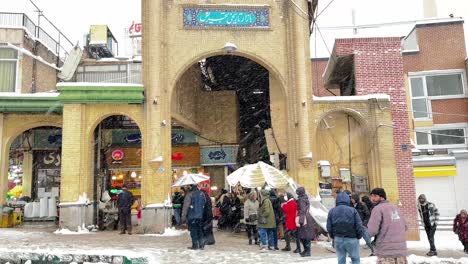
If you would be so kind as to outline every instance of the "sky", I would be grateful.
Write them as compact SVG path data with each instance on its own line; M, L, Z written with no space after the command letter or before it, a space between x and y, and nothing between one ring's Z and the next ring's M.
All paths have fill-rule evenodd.
M350 29L331 29L330 27L348 26L352 25L352 9L355 14L355 23L359 25L423 19L423 0L319 0L318 12L320 13L331 2L330 6L319 16L317 22L326 45L319 34L311 36L311 57L329 57L326 46L331 52L335 38L352 37L354 32ZM79 42L83 45L83 37L89 30L89 26L95 24L107 24L119 42L120 55L125 55L124 29L129 27L133 21L141 21L141 0L33 0L43 11L44 15L54 22L73 43ZM438 10L438 17L447 17L451 13L456 17L468 17L468 0L435 0ZM402 36L408 33L414 25L409 24L404 26L381 27L359 30L357 36ZM37 21L37 14L29 0L0 0L3 2L0 10L5 11L26 12L33 21ZM468 36L468 32L465 27L465 35Z

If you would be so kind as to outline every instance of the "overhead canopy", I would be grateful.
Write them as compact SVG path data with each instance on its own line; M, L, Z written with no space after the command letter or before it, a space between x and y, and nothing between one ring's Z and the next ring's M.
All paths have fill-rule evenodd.
M226 178L229 184L232 186L239 184L243 187L252 188L263 187L265 183L269 186L273 188L283 188L288 185L288 181L286 176L279 170L272 166L260 161L259 163L247 165L240 168L232 173Z

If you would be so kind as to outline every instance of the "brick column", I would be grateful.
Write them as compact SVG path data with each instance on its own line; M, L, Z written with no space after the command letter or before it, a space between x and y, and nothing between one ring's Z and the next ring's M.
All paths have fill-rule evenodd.
M412 156L410 145L408 110L403 68L403 60L400 48L401 43L399 37L389 37L385 38L377 38L343 39L337 40L337 55L354 54L356 89L358 95L362 95L382 93L390 95L391 99L391 103L390 107L392 120L384 125L393 126L395 128L385 127L379 127L379 134L384 133L393 133L393 144L394 158L396 166L396 176L398 180L398 191L388 190L392 197L399 197L399 200L392 200L392 202L401 204L401 209L405 216L409 227L408 236L411 239L419 239L419 232L417 218L415 184L413 173ZM383 169L381 170L382 187L385 188L388 181L393 181L394 175L389 175L390 171ZM379 151L381 165L385 166L385 153L392 150L386 145L384 150ZM387 145L390 142L379 142L379 144Z

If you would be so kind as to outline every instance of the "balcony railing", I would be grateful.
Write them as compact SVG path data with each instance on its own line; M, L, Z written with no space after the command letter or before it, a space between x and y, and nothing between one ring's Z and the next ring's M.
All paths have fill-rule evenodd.
M127 64L101 65L95 65L79 66L77 70L76 77L76 81L79 82L104 83L127 83L142 84L142 63L129 63Z
M49 33L44 30L40 27L35 24L26 14L22 13L0 12L0 28L23 28L28 34L41 42L45 46L54 53L62 60L67 56L69 51L74 47L73 43L67 39L65 35L58 30L52 23L52 25L56 30L55 34Z

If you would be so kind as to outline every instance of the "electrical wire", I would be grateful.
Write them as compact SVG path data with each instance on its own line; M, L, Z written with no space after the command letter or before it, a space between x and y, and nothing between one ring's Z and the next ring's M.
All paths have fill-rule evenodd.
M317 19L330 5L336 0L332 0L326 5L328 6L324 6L326 7L317 15L315 19Z

